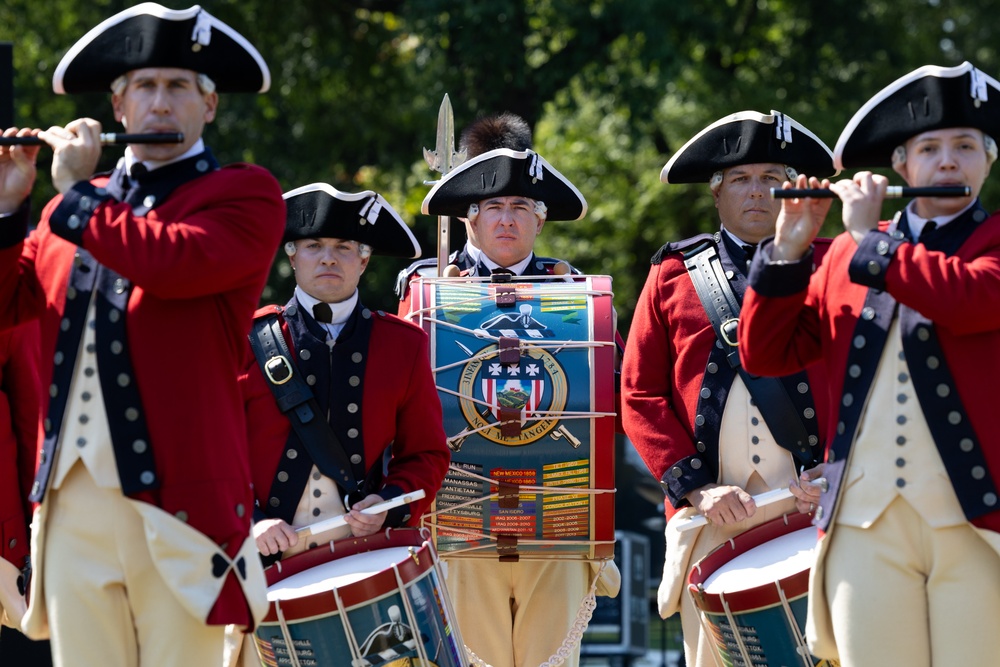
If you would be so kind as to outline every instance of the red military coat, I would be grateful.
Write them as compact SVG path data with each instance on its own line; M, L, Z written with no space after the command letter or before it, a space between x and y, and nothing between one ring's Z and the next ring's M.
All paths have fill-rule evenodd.
M45 387L54 376L56 343L67 306L67 289L78 245L132 283L124 321L134 379L130 388L138 396L148 429L155 466L156 487L132 495L180 519L235 556L250 532L252 498L242 402L236 380L250 322L284 229L285 209L278 182L264 169L244 163L210 171L205 160L197 162L198 174L173 188L168 197L144 216L135 215L131 206L104 196L112 184L107 177L76 185L65 197L57 197L46 207L36 230L23 242L8 229L0 243L0 328L40 317L41 377ZM207 620L210 624L253 624L250 612L236 576L230 569ZM142 474L117 461L123 488ZM193 565L211 578L213 563L207 561ZM44 492L44 479L38 479L34 492ZM39 441L45 441L46 424L43 420ZM48 466L55 452L47 452Z
M0 556L21 569L29 552L28 527L30 515L27 497L34 476L40 395L38 332L37 323L31 322L0 334Z
M687 241L668 244L656 255L634 313L622 366L622 419L626 433L652 473L661 483L667 495L665 506L667 519L686 503L682 496L704 485L718 482L718 443L707 448L695 438L696 422L703 383L708 381L713 395L725 395L732 381L710 385L724 370L724 357L715 363L716 373L707 371L717 338L684 263L684 252L713 237L704 235ZM737 258L718 232L713 239L735 295L739 298L745 287L745 276L734 262L745 260L745 254ZM815 395L816 399L797 407L802 411L810 405L825 407L825 381L820 367L814 366L808 372L809 393L788 392L794 400L803 401ZM825 416L822 409L817 408L812 428L821 434ZM715 430L721 426L722 410L715 414L705 413Z
M750 372L771 374L786 373L820 359L830 376L829 407L836 419L830 419L828 459L846 460L854 430L850 425L839 427L846 417L841 404L846 384L878 364L879 348L866 363L851 361L856 355L875 346L857 336L858 321L880 321L865 309L869 286L886 293L899 304L898 317L903 317L904 307L932 324L930 328L918 326L913 333L923 344L938 341L943 360L935 352L907 354L913 382L933 435L936 428L948 429L953 406L944 408L944 415L928 412L956 400L964 414L955 428L972 427L971 448L955 446L964 438L934 438L962 507L976 526L1000 532L1000 504L995 496L996 481L1000 481L1000 422L993 380L1000 375L1000 311L994 305L1000 303L1000 218L976 206L937 231L950 234L966 229L948 252L908 242L899 231L889 234L885 221L858 245L847 232L837 237L820 268L810 277L808 266L755 263L739 329L744 363ZM950 369L954 389L937 393L946 379L923 380L928 370L939 374L944 367ZM925 382L934 396L926 404L920 393ZM986 467L986 475L972 473L972 466ZM845 430L843 449L838 446L837 435ZM891 410L891 406L869 406L868 410ZM834 508L823 507L827 522ZM866 403L858 395L851 406Z
M371 492L381 492L387 499L422 488L427 496L401 509L391 511L386 523L416 526L421 515L429 508L447 472L450 456L443 427L442 408L430 369L428 335L416 326L384 312L368 310L359 303L332 350L308 330L302 309L293 300L285 309L273 306L259 310L258 317L280 314L283 334L295 358L297 371L309 377L320 408L331 415L330 423L349 457L357 454L352 470L356 480L364 479L369 471L383 467L383 453L390 447L391 455L383 475ZM305 487L290 467L307 458L297 452L294 457L286 456L286 448L301 449L288 418L280 411L250 347L246 345L240 383L244 395L250 442L250 460L258 517L283 517L288 523ZM277 473L283 472L284 484L276 483ZM302 350L313 350L307 359Z

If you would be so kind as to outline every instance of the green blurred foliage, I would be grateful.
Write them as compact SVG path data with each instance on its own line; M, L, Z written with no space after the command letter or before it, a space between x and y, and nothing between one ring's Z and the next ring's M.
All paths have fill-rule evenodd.
M254 161L270 169L286 189L321 180L345 190L377 189L409 220L427 255L434 254L435 220L418 212L433 174L422 160L422 147L434 148L437 110L445 92L451 96L458 129L483 113L510 109L534 124L536 148L586 195L590 211L583 222L547 224L539 240L539 252L564 257L586 272L613 275L621 330L625 334L653 252L663 243L719 226L707 186L664 186L658 180L659 170L674 151L703 127L726 114L745 109L785 111L832 146L850 117L872 94L902 74L924 64L953 65L968 59L991 75L1000 74L992 27L1000 2L992 0L828 0L816 3L787 0L454 0L206 0L201 5L248 37L269 62L273 81L267 95L225 95L218 118L205 135L221 161ZM88 28L132 3L110 0L6 0L0 8L0 41L14 42L17 124L43 127L86 115L114 128L106 95L64 97L51 94L51 75L60 57ZM362 287L364 301L374 307L395 311L394 278L407 261L375 257ZM279 257L263 301L284 301L292 290L287 263ZM1000 187L993 181L982 193L988 209L1000 202ZM43 177L34 192L38 207L54 193ZM824 232L838 233L839 208L835 203ZM106 167L111 168L118 154L109 147ZM459 225L453 247L464 239Z

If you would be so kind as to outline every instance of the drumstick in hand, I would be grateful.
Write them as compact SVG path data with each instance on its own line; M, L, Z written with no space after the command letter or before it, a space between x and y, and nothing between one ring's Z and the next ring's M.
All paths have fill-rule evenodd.
M378 514L425 497L425 490L418 489L386 501L360 510L363 514ZM329 519L295 529L296 533L302 537L319 534L346 525L345 515L339 515Z
M792 497L792 492L786 487L769 491L753 496L756 507L760 507ZM683 532L706 525L707 521L705 516L700 514L677 523L677 531ZM814 484L816 484L825 489L828 483L825 478L821 477L810 481Z

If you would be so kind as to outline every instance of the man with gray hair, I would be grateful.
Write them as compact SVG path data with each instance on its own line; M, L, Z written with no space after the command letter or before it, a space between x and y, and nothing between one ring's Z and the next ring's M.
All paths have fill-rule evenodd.
M744 111L726 117L707 127L676 152L660 173L663 183L709 183L722 229L665 245L656 253L635 311L622 367L622 411L625 431L666 494L666 558L658 597L660 614L665 618L680 610L687 666L716 665L716 640L705 630L690 596L686 592L690 565L726 540L796 507L792 500L757 508L751 495L788 485L800 466L812 467L821 453L825 379L814 373L799 373L778 379L752 378L742 371L736 330L749 261L759 241L772 234L780 203L771 199L770 188L779 188L799 171L823 175L832 174L832 153L817 137L785 114ZM697 513L710 521L704 528L681 532L679 526Z
M472 203L456 217L464 222L468 242L462 248L450 254L447 266L441 270L444 276L489 276L494 269L509 269L516 275L541 276L579 272L565 261L536 255L533 251L534 242L549 217L545 202L525 199L531 210L533 223L519 232L517 241L505 240L499 242L480 231L479 216L481 209L479 201ZM460 137L460 149L471 161L486 153L501 149L513 151L530 151L533 145L531 128L524 119L509 111L480 117L465 128ZM415 278L437 276L437 258L427 258L415 262L399 273L396 290L401 300L398 312L401 317L410 313L410 284Z
M180 11L145 2L106 19L73 45L55 69L52 88L59 93L111 91L114 116L133 134L173 134L179 143L131 143L113 173L93 176L104 143L101 124L87 117L45 131L9 128L4 135L37 136L53 150L52 181L59 194L45 209L36 229L26 238L38 146L16 146L0 150L0 329L37 317L40 326L41 374L45 395L40 418L38 467L30 498L37 504L32 530L30 603L22 625L29 637L51 635L54 663L60 667L181 667L217 664L222 661L226 624L250 627L267 612L263 572L249 531L252 505L246 430L236 378L241 347L281 236L284 211L279 183L264 169L250 164L220 165L202 140L203 129L215 118L220 92L265 92L271 75L259 53L244 37L196 5Z
M567 262L534 254L534 244L548 221L575 221L586 215L586 200L573 184L531 148L531 131L523 120L510 113L478 119L462 134L462 147L471 154L468 160L441 179L423 200L422 213L463 218L469 233L469 243L451 258L444 275L453 277L522 276L529 280L575 272ZM495 667L530 667L549 662L555 654L563 656L566 667L574 667L580 663L580 645L569 638L592 577L591 565L584 561L520 558L514 557L448 557L448 585L465 642L471 651ZM435 259L415 264L401 274L401 316L411 315L409 281L422 271L437 272ZM467 448L455 456L457 464L471 467L483 464ZM512 453L509 466L517 467L518 456Z

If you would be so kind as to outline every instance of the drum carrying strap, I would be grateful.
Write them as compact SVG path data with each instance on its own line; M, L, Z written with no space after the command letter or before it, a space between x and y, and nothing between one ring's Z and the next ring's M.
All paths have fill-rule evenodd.
M809 434L783 384L779 379L753 376L742 367L739 356L737 330L739 319L740 305L726 277L715 245L706 240L684 255L685 264L703 307L724 350L730 366L738 372L777 443L793 452L799 449L809 442Z
M255 357L280 409L289 419L294 430L320 472L334 480L349 493L356 491L359 487L344 449L332 428L326 420L311 390L302 377L294 363L278 317L274 314L255 319L249 338Z

